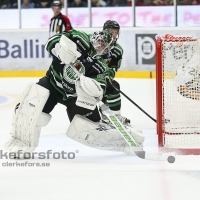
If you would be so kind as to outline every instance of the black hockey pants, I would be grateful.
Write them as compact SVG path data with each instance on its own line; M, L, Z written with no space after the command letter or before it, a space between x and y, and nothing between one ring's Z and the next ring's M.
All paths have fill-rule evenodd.
M120 94L116 89L112 87L109 81L107 81L107 85L106 92L105 96L102 101L107 105L108 105L111 110L115 111L119 111L121 108L121 98ZM120 89L120 86L118 82L114 80L112 80L112 84L118 89Z
M62 97L58 91L50 84L50 81L48 77L42 77L37 84L49 90L50 91L50 95L43 109L43 112L48 114L53 110L57 103L59 103L67 107L67 113L70 121L72 121L73 117L77 114L86 116L86 117L92 121L97 122L100 120L100 115L98 110L96 106L95 110L91 110L80 107L75 104L77 98L69 98L68 100L64 101L63 101Z

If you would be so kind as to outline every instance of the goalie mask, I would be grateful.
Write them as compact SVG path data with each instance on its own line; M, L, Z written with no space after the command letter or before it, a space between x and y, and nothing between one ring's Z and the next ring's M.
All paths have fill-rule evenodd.
M112 20L108 20L104 23L103 28L103 30L107 30L111 33L109 34L112 34L115 41L116 42L119 37L120 26L116 21Z
M108 53L112 48L114 43L113 41L114 41L112 36L109 32L108 30L105 30L101 31L95 32L91 35L90 40L90 41L95 50L96 50L98 56L99 55L103 55Z

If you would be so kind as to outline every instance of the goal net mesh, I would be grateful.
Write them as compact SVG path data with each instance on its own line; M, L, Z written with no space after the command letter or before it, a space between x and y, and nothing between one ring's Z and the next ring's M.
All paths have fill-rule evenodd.
M160 105L160 109L162 109L162 122L163 146L170 148L200 148L200 77L200 42L199 38L194 37L180 36L173 36L168 34L164 36L157 36L157 42L159 39L161 46L161 53L160 58L162 66L156 66L162 68L162 90L162 105Z

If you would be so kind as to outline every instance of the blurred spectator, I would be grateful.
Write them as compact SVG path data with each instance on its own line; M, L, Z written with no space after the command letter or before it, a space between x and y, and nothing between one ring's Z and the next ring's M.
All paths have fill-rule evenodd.
M4 0L2 1L1 2L1 9L7 9L12 7L10 1L11 0Z
M41 0L37 2L36 7L39 8L50 8L51 6L51 1L47 0Z
M184 1L180 1L179 4L180 5L192 5L192 0L182 0Z
M160 5L163 6L168 6L166 5L170 6L168 5L174 5L173 0L165 0L161 1Z
M126 4L124 0L108 0L106 6L114 7L121 6L125 6Z
M13 8L18 8L18 1L16 0L14 2L13 0L12 7Z
M159 4L160 3L156 0L148 0L146 4L144 5L147 6L158 6Z
M162 0L154 0L154 2L152 2L156 5L154 6L160 6L160 5L162 2Z
M192 0L192 5L200 5L200 0Z
M197 0L193 0L192 3L192 5L198 5L198 4Z
M72 5L70 4L74 2L74 1L75 0L67 0L68 5ZM62 4L64 1L65 0L61 0ZM89 0L85 0L83 1L87 1Z
M34 8L35 7L34 3L30 2L30 0L23 0L23 3L21 5L22 10L23 8L27 9L28 8Z
M10 0L11 8L18 8L18 0Z
M74 0L70 5L70 7L87 7L87 3L81 0Z
M31 0L23 0L21 6L21 8L26 8L24 9L29 8L34 8L35 6L35 4L31 2L29 1ZM16 0L15 3L14 2L12 8L18 8L18 1Z
M145 4L144 5L143 0L135 0L135 6L144 6ZM127 0L127 2L126 6L132 6L132 0Z
M91 6L94 7L99 7L106 6L106 2L102 0L91 0Z
M53 1L52 5L52 9L54 13L54 17L51 18L50 22L49 33L50 37L58 33L66 32L72 29L72 28L69 18L61 13L62 5L61 1L57 0L56 0L54 1Z

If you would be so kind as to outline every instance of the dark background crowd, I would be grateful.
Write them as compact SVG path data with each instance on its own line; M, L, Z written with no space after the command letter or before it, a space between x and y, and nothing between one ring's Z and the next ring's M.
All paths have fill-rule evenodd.
M132 6L132 0L91 0L91 6L94 7L106 7L125 6ZM52 1L50 0L21 0L21 8L50 8L51 6ZM173 0L136 0L135 3L136 6L160 6L173 5ZM8 9L17 8L18 6L18 1L16 0L0 0L0 8L3 9ZM86 7L89 5L88 4L87 0L68 0L68 7ZM200 0L179 0L178 5L200 5ZM64 0L61 1L64 2Z

